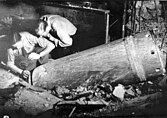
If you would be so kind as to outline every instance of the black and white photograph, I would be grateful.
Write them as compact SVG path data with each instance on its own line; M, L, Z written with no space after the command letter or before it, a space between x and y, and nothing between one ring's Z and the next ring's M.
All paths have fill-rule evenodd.
M167 0L0 0L0 118L166 118L167 116Z

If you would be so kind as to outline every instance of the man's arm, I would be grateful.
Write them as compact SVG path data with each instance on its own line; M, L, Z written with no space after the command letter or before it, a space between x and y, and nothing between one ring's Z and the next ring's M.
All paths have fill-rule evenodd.
M40 57L46 56L45 55L50 53L55 47L55 45L51 42L49 40L44 50L43 51L39 53ZM41 38L41 40L42 40L42 39Z
M51 35L52 34L48 33L47 36L49 39L49 40L54 42L55 43L55 47L57 47L59 42L59 40Z
M14 60L15 58L13 50L11 48L7 50L8 59L7 64L8 67L14 71L20 74L22 74L23 70L19 68L14 64Z
M39 44L39 47L40 45L43 49L44 47L44 50L38 54L36 53L31 53L28 58L32 60L35 59L39 59L39 58L44 56L50 53L55 47L55 45L53 43L42 37L38 38L36 38L36 44Z

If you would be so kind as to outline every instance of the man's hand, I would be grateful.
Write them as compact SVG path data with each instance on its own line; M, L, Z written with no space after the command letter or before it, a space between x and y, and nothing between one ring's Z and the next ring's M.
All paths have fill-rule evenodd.
M34 53L32 53L27 57L32 60L37 59L41 58L40 57L40 55L36 53L32 52Z
M26 78L30 77L30 71L26 70L23 70L22 73L23 78Z

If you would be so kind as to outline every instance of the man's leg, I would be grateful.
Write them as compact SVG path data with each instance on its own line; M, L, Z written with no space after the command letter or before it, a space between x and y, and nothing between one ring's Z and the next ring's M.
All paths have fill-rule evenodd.
M31 81L31 77L33 69L36 68L37 64L37 60L31 60L26 57L22 56L17 56L15 62L16 66L23 70L27 70L30 71L30 76L28 78L24 78L22 77L24 80L30 83L33 83Z

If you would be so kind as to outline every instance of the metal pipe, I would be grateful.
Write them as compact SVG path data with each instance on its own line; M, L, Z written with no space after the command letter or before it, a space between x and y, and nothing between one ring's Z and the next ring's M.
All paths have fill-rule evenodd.
M141 10L143 6L143 2L145 1L142 0L140 9L139 10L139 33L141 30Z
M122 38L126 37L125 36L125 28L126 18L126 14L127 4L127 0L125 0L124 5L124 9L123 18L122 31Z
M133 11L134 13L133 8L133 0L131 3L131 30L130 34L134 33L133 32Z
M133 6L134 12L133 17L134 17L133 21L134 19L133 24L133 32L137 31L136 30L136 23L135 25L136 17L136 5L137 1L135 1Z
M157 7L156 0L154 0L155 7L156 11L156 17L157 23L159 23L158 16L158 8Z

